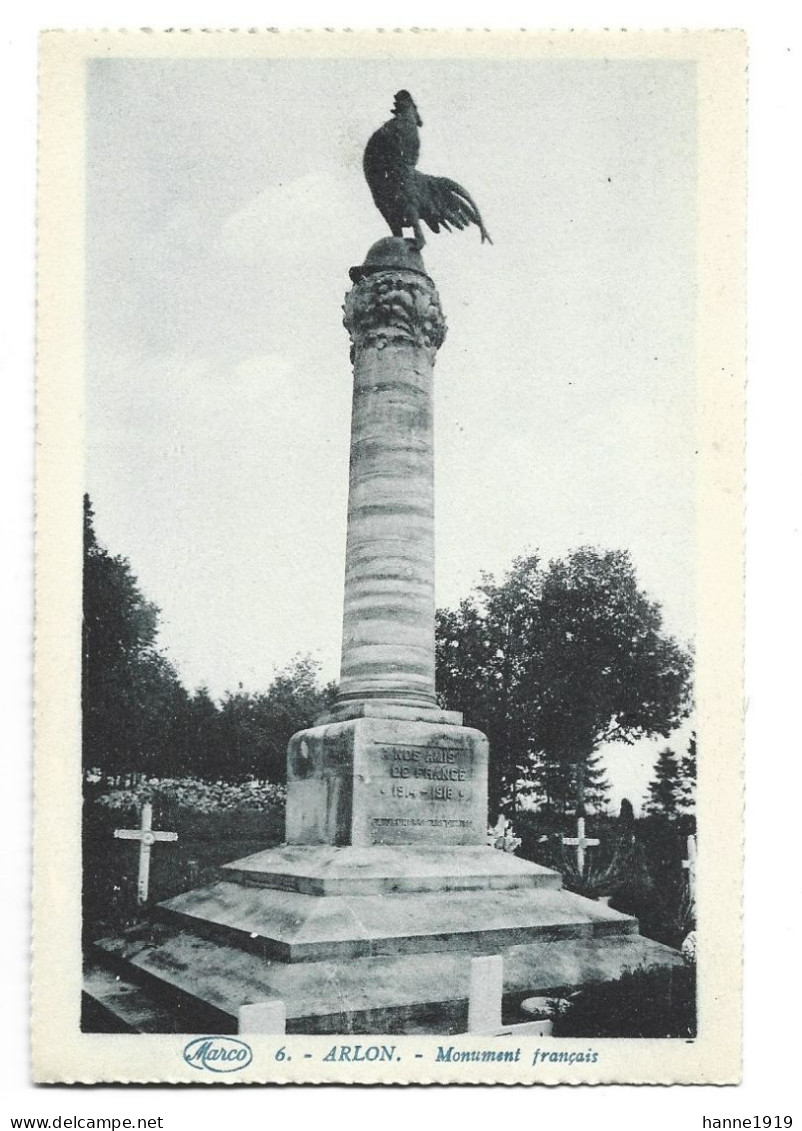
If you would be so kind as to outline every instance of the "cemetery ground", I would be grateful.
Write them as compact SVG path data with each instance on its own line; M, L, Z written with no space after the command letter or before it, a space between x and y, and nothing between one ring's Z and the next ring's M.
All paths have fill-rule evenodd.
M83 842L83 902L84 946L145 921L149 906L215 880L220 865L280 844L284 836L284 786L258 782L210 783L192 778L152 781L144 780L125 786L89 782L85 787ZM590 843L582 875L578 873L572 835L577 832L575 819L522 810L512 816L512 826L520 841L515 854L561 872L565 888L591 898L604 899L612 908L638 917L641 934L679 950L694 926L687 865L688 837L695 832L693 818L686 815L673 820L652 815L627 824L611 814L598 813L587 816L585 833ZM689 1038L695 1034L695 970L693 960L683 968L625 975L619 982L589 987L554 1008L554 1036L600 1037L628 1036ZM139 831L144 803L151 802L154 832L177 832L177 841L152 843L147 904L138 902L139 839L116 839L115 830ZM505 1023L513 1022L508 1001L505 1005Z
M284 831L284 787L255 783L208 783L195 779L170 779L153 784L144 780L123 788L90 782L85 788L83 824L83 923L85 944L140 922L146 913L137 901L137 880L140 853L138 841L115 839L115 829L139 829L141 805L149 799L153 809L153 829L178 833L177 842L154 844L151 852L148 906L214 880L219 865L281 843Z

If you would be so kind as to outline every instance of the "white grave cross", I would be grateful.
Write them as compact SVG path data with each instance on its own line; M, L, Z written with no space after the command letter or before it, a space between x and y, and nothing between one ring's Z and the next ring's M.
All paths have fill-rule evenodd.
M286 1006L282 1000L270 1000L264 1002L241 1005L238 1012L238 1033L282 1035L286 1033Z
M695 837L692 835L687 838L687 858L682 861L682 867L688 871L688 886L691 908L694 909L696 900L696 864L697 860L696 841Z
M470 968L469 1007L468 1012L468 1032L479 1034L494 1034L502 1025L503 964L502 955L493 955L472 958Z
M502 1025L503 967L503 959L501 955L476 957L471 960L468 1011L468 1033L487 1036L534 1035L551 1035L553 1024L550 1019L542 1015L539 1020ZM521 1008L526 1013L528 1004L547 1005L547 998L538 999L532 998L522 1003Z
M156 841L177 841L179 834L172 832L152 831L152 804L147 802L142 805L141 822L140 830L125 830L117 829L114 833L115 839L140 840L139 867L137 894L138 905L143 906L147 903L148 895L151 847Z
M581 816L577 818L577 837L563 837L563 844L576 847L577 868L581 877L584 873L585 863L585 852L586 848L598 846L600 843L599 839L586 837L585 834L585 817Z

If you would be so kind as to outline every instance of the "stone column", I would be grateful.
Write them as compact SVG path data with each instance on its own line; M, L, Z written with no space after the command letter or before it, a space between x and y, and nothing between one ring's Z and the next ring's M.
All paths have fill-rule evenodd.
M462 726L462 713L439 709L435 696L433 444L432 384L435 355L445 336L445 323L433 281L426 275L419 252L404 239L383 238L371 248L363 265L350 270L354 286L346 297L344 323L351 337L354 378L341 678L337 702L308 729L293 736L288 747L286 841L290 845L459 847L485 845L487 824L487 742L481 732Z
M445 323L434 283L425 273L420 255L402 239L385 239L371 249L364 266L351 273L357 281L346 297L344 323L351 337L354 377L343 629L339 702L380 699L435 705L433 367L437 350L445 338Z

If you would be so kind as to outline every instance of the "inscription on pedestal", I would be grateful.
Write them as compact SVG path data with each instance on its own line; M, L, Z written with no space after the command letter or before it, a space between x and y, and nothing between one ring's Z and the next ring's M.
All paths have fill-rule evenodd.
M287 836L288 844L392 845L413 844L484 845L487 831L487 741L481 733L466 727L405 720L366 717L314 728L293 736L288 755Z
M379 734L364 752L367 773L360 791L360 822L366 843L381 844L419 843L482 843L485 820L485 763L483 742L477 740L474 732L455 727L452 737L441 732L424 741L416 742L413 734L407 742Z
M419 799L423 801L444 801L468 804L471 800L470 779L470 752L447 746L417 746L397 744L391 744L376 750L387 768L390 787L390 796L400 799Z

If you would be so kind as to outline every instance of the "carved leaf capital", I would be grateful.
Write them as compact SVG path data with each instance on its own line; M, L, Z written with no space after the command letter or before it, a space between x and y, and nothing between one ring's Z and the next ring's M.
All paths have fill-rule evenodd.
M415 272L399 270L376 271L360 279L346 296L344 307L344 324L351 338L353 359L355 351L370 348L384 349L388 344L400 342L408 343L426 350L432 363L446 336L446 324L437 292L431 280Z

